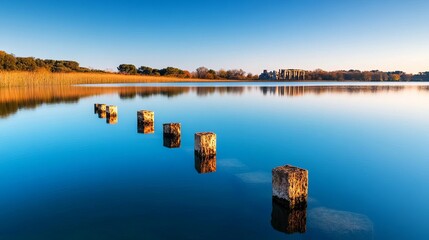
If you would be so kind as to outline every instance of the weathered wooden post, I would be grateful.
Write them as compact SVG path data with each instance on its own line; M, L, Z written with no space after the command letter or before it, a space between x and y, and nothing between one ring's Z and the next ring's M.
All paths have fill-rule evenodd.
M289 206L285 206L281 204L273 199L272 202L272 206L271 223L272 227L278 231L290 234L293 233L306 233L306 221L307 217L306 208L291 209Z
M195 158L194 163L196 171L200 174L215 172L216 170L216 155L207 156L203 156L195 154Z
M111 105L110 105L106 107L106 111L108 115L112 116L115 115L115 117L118 113L118 111L117 106Z
M211 132L200 132L195 134L194 151L196 155L203 156L212 156L216 155L216 134Z
M94 105L94 114L97 114L98 113L99 105L101 105L97 103L95 104Z
M168 124L163 124L163 144L165 147L172 148L176 148L180 147L181 141L181 124L179 123L166 123Z
M137 112L138 120L140 122L154 122L154 113L153 111L145 110L141 110Z
M303 208L307 207L308 189L308 171L300 168L287 165L272 169L272 190L273 200L278 201L279 203L292 209Z
M99 111L106 111L106 104L96 104L98 112Z
M198 173L208 173L216 171L216 134L211 132L200 132L195 134L194 139L194 148L195 168Z
M154 133L154 112L152 111L145 110L141 110L137 112L137 123L138 133L140 133L149 134Z

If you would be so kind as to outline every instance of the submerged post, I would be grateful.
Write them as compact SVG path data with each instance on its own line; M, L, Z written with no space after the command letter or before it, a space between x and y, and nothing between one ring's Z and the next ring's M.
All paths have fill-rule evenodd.
M216 134L212 132L200 132L195 134L194 151L196 155L203 156L212 156L216 155Z
M272 169L272 191L273 199L286 206L292 209L297 208L304 208L307 206L308 190L308 171L300 168L287 165Z
M179 123L166 123L168 124L163 124L163 144L165 147L172 148L176 148L180 147L181 141L181 124Z

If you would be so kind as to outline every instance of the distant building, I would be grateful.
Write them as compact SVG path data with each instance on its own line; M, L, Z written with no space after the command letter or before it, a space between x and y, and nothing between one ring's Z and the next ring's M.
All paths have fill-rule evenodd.
M308 72L304 70L296 69L279 69L279 71L272 71L268 72L267 70L264 70L259 77L260 80L306 80L308 75Z

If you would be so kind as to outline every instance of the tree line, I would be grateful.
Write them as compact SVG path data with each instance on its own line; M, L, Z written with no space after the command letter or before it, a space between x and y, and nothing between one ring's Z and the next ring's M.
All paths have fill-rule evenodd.
M52 72L102 72L104 71L80 67L78 62L74 61L60 60L42 59L31 57L16 57L12 54L9 54L3 51L0 51L0 71L35 71L43 69Z
M142 66L137 69L135 65L129 64L122 64L117 67L119 72L123 74L153 76L165 76L181 78L191 78L220 80L224 79L233 80L257 80L259 75L253 75L250 73L246 74L246 72L241 69L221 70L216 71L205 67L199 67L193 72L188 71L173 67L168 67L161 69L152 68L147 66Z
M218 80L228 79L229 80L250 80L265 79L257 75L251 73L247 73L241 69L235 69L225 70L221 69L217 71L204 67L200 67L192 72L173 67L168 67L160 69L153 68L146 66L142 66L138 68L134 65L130 64L120 64L117 69L122 74L153 76L164 76L182 78L192 78ZM306 79L312 80L355 81L429 81L429 72L422 72L415 75L406 73L401 71L385 72L376 70L368 71L350 70L326 71L319 69L306 72ZM0 51L0 71L35 71L43 69L52 72L106 72L101 70L91 69L79 66L78 62L74 61L42 59L31 57L17 57L4 51Z
M402 71L385 72L377 70L367 71L353 70L327 71L322 70L318 69L307 73L308 79L315 80L324 80L347 81L412 81L414 77L414 74L408 74Z

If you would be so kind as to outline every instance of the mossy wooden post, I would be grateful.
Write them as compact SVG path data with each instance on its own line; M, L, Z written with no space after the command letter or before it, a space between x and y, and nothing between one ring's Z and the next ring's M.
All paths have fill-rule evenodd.
M179 123L165 123L167 124L163 124L163 144L165 147L172 148L176 148L180 147L181 141L181 124Z
M216 134L212 132L200 132L195 134L195 135L194 149L195 155L202 156L212 156L216 155Z
M153 111L145 110L141 110L137 112L137 125L138 133L150 134L154 133L154 113Z
M271 223L272 227L278 231L290 234L293 233L306 233L306 221L307 217L306 208L291 209L289 206L285 206L281 204L273 199L272 202L272 206Z
M106 107L106 111L108 115L112 116L116 116L118 114L118 110L117 106L110 105Z
M272 191L273 199L286 206L292 209L297 208L304 208L307 206L308 190L308 171L300 168L287 165L272 169Z

